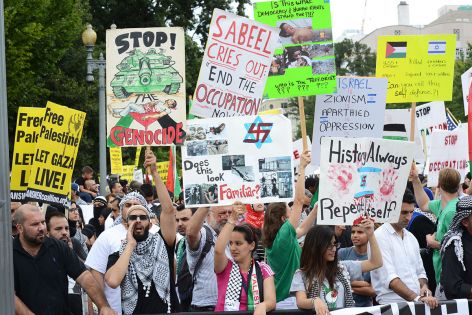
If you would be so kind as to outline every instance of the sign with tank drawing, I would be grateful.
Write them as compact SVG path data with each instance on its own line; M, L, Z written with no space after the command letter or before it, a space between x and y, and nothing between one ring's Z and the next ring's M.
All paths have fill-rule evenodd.
M157 146L183 143L185 133L184 126L186 115L185 77L185 52L184 29L176 27L167 28L121 29L107 30L106 43L106 87L107 109L107 143L108 147L123 146Z

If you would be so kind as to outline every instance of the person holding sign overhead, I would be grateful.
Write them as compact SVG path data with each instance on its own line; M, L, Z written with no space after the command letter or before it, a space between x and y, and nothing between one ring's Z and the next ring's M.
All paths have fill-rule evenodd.
M264 314L275 309L276 301L274 279L274 274L270 267L262 262L256 262L253 258L253 254L257 247L257 237L253 228L247 224L236 226L239 216L243 215L245 211L245 206L238 201L233 204L231 215L219 235L215 245L214 270L216 274L218 287L218 299L215 311L230 311L249 310L259 315ZM233 260L228 259L225 252L228 242Z

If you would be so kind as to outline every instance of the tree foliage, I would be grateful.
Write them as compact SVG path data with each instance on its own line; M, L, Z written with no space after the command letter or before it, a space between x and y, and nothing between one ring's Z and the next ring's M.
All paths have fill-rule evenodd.
M347 75L370 76L375 74L376 55L371 50L368 46L359 42L354 42L350 39L344 39L343 41L334 44L335 59L337 75Z

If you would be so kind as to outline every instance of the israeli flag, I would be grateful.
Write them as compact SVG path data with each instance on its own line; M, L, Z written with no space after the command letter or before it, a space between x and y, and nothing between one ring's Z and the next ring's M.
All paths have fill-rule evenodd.
M445 54L446 50L446 41L430 41L428 45L428 54Z

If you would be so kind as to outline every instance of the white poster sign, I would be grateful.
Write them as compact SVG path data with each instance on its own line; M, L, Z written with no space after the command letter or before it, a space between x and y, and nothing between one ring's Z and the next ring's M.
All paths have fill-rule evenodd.
M428 172L428 186L432 187L437 186L439 171L444 168L452 168L457 170L461 175L462 183L469 169L468 162L468 124L462 124L452 131L434 130L431 135L431 151L429 159Z
M428 152L430 152L431 140L430 135L434 129L448 130L444 101L438 101L424 104L416 107L416 128L419 132L422 140L426 138L426 145Z
M466 117L468 114L468 105L469 93L470 87L472 83L472 67L465 72L461 75L461 79L463 95L464 112Z
M333 94L323 95L316 95L316 102L313 132L312 165L319 165L320 161L320 139L323 137L343 137L354 138L363 137L382 138L382 134L386 102L387 78L347 77L337 77L337 92Z
M399 150L398 142L390 140L366 138L336 138L326 137L321 139L321 165L319 197L318 224L331 225L344 224L351 225L353 221L361 216L370 215L377 223L398 222L402 201L413 158L414 143L405 141Z
M300 164L301 156L303 152L303 140L301 139L299 139L293 142L293 153L292 157L295 169L296 167L297 169ZM312 144L311 143L309 136L306 136L306 139L308 148L311 148Z
M292 201L294 192L293 183L294 179L292 157L293 151L291 146L286 144L291 143L291 121L282 115L266 115L262 116L251 116L228 118L188 120L188 132L185 145L182 149L182 166L183 172L185 204L189 206L210 205L227 205L237 201L245 203L263 203L279 201Z
M217 117L251 115L256 115L259 111L266 82L273 55L278 39L278 32L273 28L263 24L216 8L213 13L210 30L194 95L191 114L202 117Z

